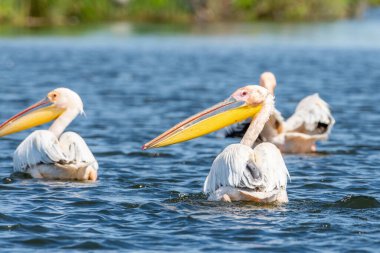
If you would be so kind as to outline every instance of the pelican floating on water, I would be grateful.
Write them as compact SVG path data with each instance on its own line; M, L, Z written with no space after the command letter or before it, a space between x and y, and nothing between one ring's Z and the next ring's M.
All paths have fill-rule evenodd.
M28 129L55 120L48 130L37 130L30 134L17 148L13 155L14 172L24 172L35 178L79 180L88 180L95 181L97 177L98 163L83 139L77 134L73 132L67 132L63 133L65 129L78 115L83 113L83 104L81 99L78 94L71 90L66 88L59 88L49 92L46 98L22 111L0 125L0 137Z
M273 143L283 152L288 153L307 153L316 151L316 142L322 140L327 140L335 122L328 105L325 101L320 98L318 94L313 94L302 99L299 103L293 115L285 121L280 112L275 109L256 142L255 145L265 141ZM226 137L241 137L249 127L250 119L227 127L222 134ZM276 85L276 78L271 72L264 72L260 78L260 86L265 87L273 96Z
M251 148L274 110L274 98L268 90L255 84L238 89L228 99L181 122L143 146L143 149L156 148L170 145L202 136L248 118L254 117L240 144L232 144L225 148L215 159L204 184L204 192L209 195L209 200L234 201L250 201L267 203L274 202L287 203L288 199L286 189L289 174L279 149L271 143L266 142L258 145L253 149Z

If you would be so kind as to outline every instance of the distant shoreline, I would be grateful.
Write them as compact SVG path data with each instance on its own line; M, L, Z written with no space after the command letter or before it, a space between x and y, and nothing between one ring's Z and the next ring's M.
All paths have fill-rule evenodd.
M0 1L0 26L24 27L29 28L75 26L81 24L91 24L120 21L148 23L189 24L215 23L268 21L273 22L301 22L328 21L359 17L370 7L380 4L380 0L278 0L274 1L262 0L145 0L112 0L78 1L54 0L56 1L32 0L17 1L9 0Z

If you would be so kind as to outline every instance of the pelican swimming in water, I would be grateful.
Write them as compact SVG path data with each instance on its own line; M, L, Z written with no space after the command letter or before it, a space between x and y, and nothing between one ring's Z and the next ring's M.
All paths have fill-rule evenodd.
M282 152L289 153L307 153L316 151L316 142L322 140L327 140L335 122L328 105L325 101L320 98L318 94L313 94L302 99L299 103L293 115L285 121L280 112L275 109L273 113L264 128L255 144L256 145L264 141L274 143ZM251 121L247 120L228 127L221 133L226 137L241 137L249 126ZM273 96L276 86L276 79L272 72L264 72L260 78L260 86L265 87Z
M288 172L280 151L276 146L268 142L261 143L252 149L254 143L274 110L274 98L268 90L256 85L250 85L237 90L226 100L183 121L154 139L143 146L143 149L156 148L166 146L196 138L215 131L240 121L253 117L252 121L240 143L229 145L215 159L204 184L204 192L209 195L209 200L224 201L250 201L266 203L276 202L283 203L289 202L286 191Z
M34 178L60 179L71 180L88 180L95 181L97 177L98 164L90 150L83 139L77 134L73 132L64 132L65 129L78 115L83 113L83 104L81 99L78 94L71 90L66 88L59 88L49 92L46 98L22 111L0 125L0 137L28 129L55 120L48 130L37 130L30 134L17 148L13 157L14 172L21 172L29 174Z

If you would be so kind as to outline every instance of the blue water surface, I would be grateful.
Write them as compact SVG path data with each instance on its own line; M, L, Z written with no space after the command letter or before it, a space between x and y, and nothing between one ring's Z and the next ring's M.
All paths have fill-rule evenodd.
M84 101L86 116L78 117L68 129L78 132L90 146L100 164L99 179L96 183L90 183L25 179L6 179L12 172L12 152L31 130L5 137L0 140L0 177L5 178L0 184L0 251L89 250L173 251L178 252L214 251L321 252L337 251L350 252L377 252L380 246L380 137L379 133L380 115L380 19L370 18L361 20L311 24L274 24L215 26L200 28L181 33L152 32L136 33L134 25L119 24L75 36L59 36L53 35L4 37L0 39L0 122L5 120L27 106L41 99L52 89L63 86L77 91ZM143 144L186 117L228 97L234 90L244 85L257 83L260 72L273 71L278 79L276 105L286 118L293 112L298 101L307 95L317 92L330 104L337 123L328 142L319 144L319 153L312 155L284 155L291 177L288 187L289 204L279 206L261 205L246 203L210 203L202 193L203 182L215 157L227 144L236 143L239 139L222 139L212 135L177 145L150 151L140 150Z

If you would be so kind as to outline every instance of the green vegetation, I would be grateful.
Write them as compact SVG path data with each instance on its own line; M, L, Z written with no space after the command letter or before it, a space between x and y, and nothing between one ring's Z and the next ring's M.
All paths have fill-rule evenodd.
M62 25L67 24L73 24L81 22L94 22L104 20L106 20L111 17L111 8L110 1L106 0L80 0L76 1L58 0L0 0L0 22L16 25L37 26Z
M147 22L145 21L160 22L173 22L186 23L191 21L192 10L191 6L190 1L182 0L130 0L125 6L126 11L125 14L126 14L125 18L129 20Z
M242 14L244 19L254 20L261 19L283 21L317 20L327 20L344 18L352 15L351 11L357 8L360 1L334 0L300 0L296 1L278 0L257 1L245 0L237 0L233 2L236 10Z
M142 22L182 23L201 22L236 21L254 21L259 20L282 21L307 21L340 19L360 15L368 5L380 5L380 0L77 0L73 1L67 0L0 0L0 23L19 26L45 26L68 25L83 23L103 22L124 20Z

